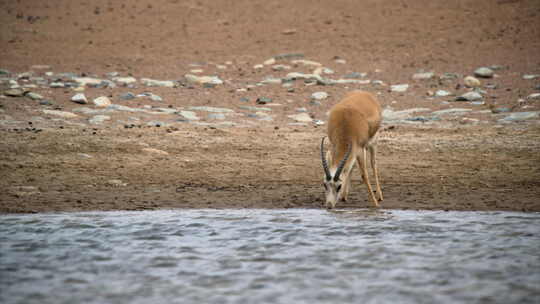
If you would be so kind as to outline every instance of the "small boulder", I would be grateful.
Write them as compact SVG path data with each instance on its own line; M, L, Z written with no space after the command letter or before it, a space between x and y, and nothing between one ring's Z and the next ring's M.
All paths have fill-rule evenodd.
M82 93L77 93L79 94L75 94L72 98L71 96L71 101L80 104L87 104L88 102L86 96Z
M473 91L469 92L468 92L460 96L456 97L455 101L475 101L482 100L483 98L483 97L480 93Z
M105 96L101 96L101 97L96 98L93 100L93 104L97 107L107 107L111 105L112 103L109 98Z
M491 68L485 67L480 67L474 71L474 75L477 77L486 78L491 78L494 76L494 72Z
M470 88L476 88L481 86L481 81L476 78L472 76L468 76L464 78L464 82L465 86L469 87Z

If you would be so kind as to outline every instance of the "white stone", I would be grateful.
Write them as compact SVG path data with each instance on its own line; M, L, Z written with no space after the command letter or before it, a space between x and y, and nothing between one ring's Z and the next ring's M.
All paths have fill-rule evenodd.
M52 115L57 116L64 118L75 118L79 116L75 114L70 112L55 110L42 110L44 114Z
M169 88L175 87L175 83L173 81L167 80L157 80L146 78L142 78L141 81L142 84L151 87L171 87Z
M77 77L73 79L76 82L80 85L82 86L93 85L99 85L103 81L102 79L87 77Z
M169 153L165 151L153 148L143 148L142 151L153 154L162 155L169 155Z
M440 97L444 97L452 95L453 94L445 90L438 90L435 92L435 96Z
M312 99L319 100L323 100L329 97L328 93L324 92L320 91L322 92L314 92L311 96Z
M481 81L476 78L472 76L468 76L464 78L464 82L465 86L469 87L470 88L474 88L482 86L481 85Z
M196 114L195 112L191 111L180 111L179 114L183 117L188 120L198 120L200 119Z
M275 58L271 58L263 62L264 65L272 65L276 63L276 62Z
M392 121L405 119L409 117L412 113L421 112L427 112L432 110L428 108L413 108L399 111L395 111L389 107L384 109L382 113L383 119L383 120L388 121Z
M394 92L406 92L409 86L408 84L398 84L396 85L391 85L391 91Z
M33 100L42 100L43 98L44 97L39 94L32 92L28 92L25 96Z
M464 99L468 101L473 101L482 100L483 98L483 97L480 93L473 91L469 92L468 92L460 96L459 99Z
M75 94L70 100L76 103L83 104L87 104L88 102L86 96L82 93L77 93L79 94Z
M234 111L230 109L225 108L221 108L205 106L193 106L188 108L190 109L188 110L197 111L204 111L216 113L234 113Z
M312 122L313 119L306 113L299 113L301 114L289 115L288 116L288 117L298 122Z
M504 118L499 120L499 122L503 122L522 121L527 120L539 117L540 116L540 112L536 111L538 112L516 112L509 115Z
M447 109L443 110L435 111L431 114L435 115L439 115L452 114L456 115L457 114L462 114L473 111L471 110L473 109L459 108L450 108L452 109Z
M540 100L540 93L534 93L530 95L527 98L527 99L532 100Z
M137 79L133 77L115 77L111 79L120 85L127 85L132 84L137 82Z
M217 85L222 84L223 84L223 81L216 76L198 76L190 74L186 74L185 77L187 81L191 83L202 84L208 83Z
M93 104L98 107L107 107L112 104L112 103L108 97L104 96L99 96L101 97L98 97L93 100Z
M525 80L532 80L538 78L540 78L540 74L526 74L521 77Z
M430 79L434 77L434 73L432 72L425 72L423 73L416 73L411 77L415 80L426 80Z
M318 67L322 66L322 64L314 61L306 60L302 59L298 59L296 60L292 60L291 63L296 65L300 65L311 66Z
M494 76L494 72L492 69L485 67L480 67L474 71L474 75L478 77L487 78L491 78Z
M285 78L289 80L304 79L309 79L322 80L322 78L320 75L312 74L306 74L297 72L294 72L287 74Z
M282 82L281 78L280 78L269 77L260 82L262 83L265 84L281 84Z
M104 115L98 115L94 116L88 120L90 124L100 124L107 120L110 120L111 118L110 116Z

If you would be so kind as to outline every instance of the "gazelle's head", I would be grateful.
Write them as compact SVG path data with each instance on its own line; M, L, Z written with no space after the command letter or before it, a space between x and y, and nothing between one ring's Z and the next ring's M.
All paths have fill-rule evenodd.
M333 209L338 201L343 198L343 183L340 177L346 163L350 155L352 146L350 144L348 150L346 154L339 164L334 174L332 175L328 166L324 151L324 142L325 138L323 137L321 144L321 156L323 169L325 174L323 183L325 188L326 196L325 206L329 209Z

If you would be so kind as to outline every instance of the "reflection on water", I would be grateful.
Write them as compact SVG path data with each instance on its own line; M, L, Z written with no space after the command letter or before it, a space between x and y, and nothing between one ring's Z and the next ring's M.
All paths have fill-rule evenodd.
M176 210L172 211L71 213L28 215L0 215L0 303L540 303L540 213L399 211L369 210L337 210L330 212L323 210Z

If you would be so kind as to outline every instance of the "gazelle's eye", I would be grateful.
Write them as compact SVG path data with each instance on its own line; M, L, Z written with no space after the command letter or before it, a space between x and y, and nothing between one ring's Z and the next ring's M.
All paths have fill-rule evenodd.
M342 185L340 185L342 184L338 185L336 190L337 190L338 193L341 189Z

